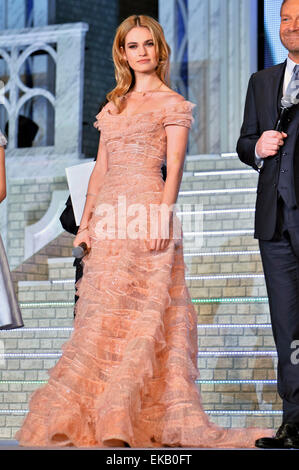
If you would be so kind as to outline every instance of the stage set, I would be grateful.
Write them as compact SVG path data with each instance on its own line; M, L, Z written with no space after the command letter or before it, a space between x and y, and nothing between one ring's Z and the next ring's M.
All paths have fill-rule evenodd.
M258 243L254 236L254 218L258 172L241 162L235 152L242 122L248 81L252 73L285 60L288 54L279 41L280 0L131 0L0 0L0 129L8 138L6 154L7 197L0 206L0 228L25 326L11 330L0 330L0 448L19 448L14 436L26 416L30 394L48 381L48 372L62 354L61 347L72 333L74 320L75 270L72 252L73 235L64 230L59 219L69 194L65 168L95 159L99 135L93 124L100 105L114 85L114 73L111 52L113 38L118 24L130 14L147 14L160 21L171 49L171 87L196 105L177 205L184 232L184 257L187 285L198 316L198 364L200 375L197 384L201 392L204 408L212 421L224 427L241 428L252 426L275 429L281 425L282 405L277 390L277 355L270 321L268 300Z

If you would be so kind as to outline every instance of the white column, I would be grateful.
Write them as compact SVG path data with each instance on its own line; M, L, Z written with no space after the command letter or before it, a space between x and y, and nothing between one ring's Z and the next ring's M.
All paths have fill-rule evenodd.
M175 17L175 4L176 0L159 0L159 21L163 28L165 37L167 42L171 49L171 60L174 60L175 48L175 36L176 32Z
M47 109L52 109L46 100L40 100L34 105L33 120L40 126L40 122L44 124L43 128L40 127L39 130L34 143L35 146L50 145L53 139L54 133L54 123L53 112L49 113ZM54 92L55 72L55 65L49 56L36 56L32 58L32 62L34 82L34 86L44 86L52 92ZM54 18L53 14L55 10L55 0L34 0L33 9L33 26L44 26L53 23Z
M189 154L197 154L234 152L242 122L244 103L249 77L257 68L257 0L188 0L188 30L189 82L188 99L198 104L194 111L195 121L190 137ZM176 34L175 13L177 0L164 1L160 0L159 7L159 20L164 30L167 42L175 45Z
M33 10L33 26L45 26L49 24L52 24L55 18L54 14L55 14L55 6L56 1L54 0L34 0Z
M84 55L85 35L86 27L82 26L78 31L71 36L67 35L63 35L59 36L57 43L58 60L56 66L56 92L55 139L55 147L58 153L72 152L78 156L81 156L82 146L82 118L83 96L84 64Z
M6 0L6 22L5 29L20 29L25 27L26 8L26 4L24 0Z

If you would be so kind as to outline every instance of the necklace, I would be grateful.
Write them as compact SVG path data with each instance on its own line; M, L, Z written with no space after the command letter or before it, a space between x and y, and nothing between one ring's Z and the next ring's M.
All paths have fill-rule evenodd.
M134 108L133 113L130 113L130 115L136 114L136 109L137 111L140 107L142 105L149 99L151 95L149 95L149 94L154 92L160 88L163 84L163 81L158 87L152 90L146 91L135 91L133 90L134 93L138 93L142 95L143 99L141 101L138 105L138 106ZM126 105L125 114L128 118L127 110L127 107Z
M137 93L143 94L142 95L143 97L146 93L150 93L155 91L159 89L163 84L163 82L161 82L161 84L157 87L152 90L148 90L142 91L132 90L132 92Z

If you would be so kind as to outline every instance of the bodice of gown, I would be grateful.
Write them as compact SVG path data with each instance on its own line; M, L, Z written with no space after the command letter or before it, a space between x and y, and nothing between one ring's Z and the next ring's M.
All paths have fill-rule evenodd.
M177 94L170 98L168 93L159 93L159 107L156 99L152 101L148 99L147 103L151 108L138 108L143 111L129 116L115 113L117 107L111 102L107 103L100 113L96 116L97 120L94 125L101 133L101 137L104 141L107 152L108 168L95 203L95 216L99 215L104 206L111 208L113 220L120 207L127 207L129 212L138 206L144 217L150 217L151 208L161 203L165 183L162 177L161 166L166 159L167 149L167 136L165 128L169 125L183 126L190 128L193 122L192 109L195 105ZM96 225L97 216L91 225Z
M122 113L116 115L116 106L111 102L107 103L101 111L96 117L97 121L93 124L101 133L101 138L104 139L108 155L108 171L122 171L130 172L148 177L155 175L161 176L161 167L166 158L167 143L166 126L173 124L183 126L190 128L194 119L192 115L192 108L196 105L184 99L180 95L167 92L155 92L156 98L151 101L147 101L147 109L140 107L138 111L131 116L127 116ZM126 99L125 95L122 99Z

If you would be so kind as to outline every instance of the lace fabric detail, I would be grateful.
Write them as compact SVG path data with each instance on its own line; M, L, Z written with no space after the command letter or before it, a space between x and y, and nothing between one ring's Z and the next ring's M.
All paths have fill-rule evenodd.
M123 119L128 122L132 122L131 120L141 119L150 121L154 120L157 125L163 125L164 127L171 124L176 125L180 125L191 128L194 121L192 114L192 111L196 104L186 100L175 103L170 103L158 108L133 114L130 117L123 114L112 113L113 108L112 103L107 103L101 111L96 116L96 121L93 126L99 130L103 127L110 125L114 127L115 123L114 118Z
M196 105L187 101L163 103L162 107L129 116L110 114L111 104L107 104L97 116L97 125L106 144L108 157L108 169L95 202L95 207L89 225L91 251L84 259L84 276L77 284L79 300L76 305L76 316L73 333L63 347L63 354L49 373L48 383L33 393L29 405L29 412L15 437L22 446L47 446L110 447L115 439L136 447L254 447L255 438L274 434L272 430L253 429L224 429L210 422L204 410L195 380L199 374L197 367L197 315L186 285L182 227L178 225L181 236L177 238L171 229L167 248L158 252L149 250L146 242L149 237L149 227L145 225L142 239L125 236L132 220L129 216L123 236L124 224L118 212L120 198L124 198L128 208L141 205L148 222L151 204L161 204L164 186L161 171L161 165L167 153L166 126L176 124L190 128L192 124L192 108ZM113 208L110 219L115 221L115 230L111 238L100 238L101 208L106 204Z

